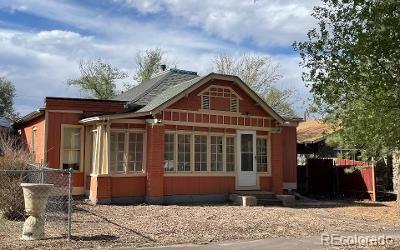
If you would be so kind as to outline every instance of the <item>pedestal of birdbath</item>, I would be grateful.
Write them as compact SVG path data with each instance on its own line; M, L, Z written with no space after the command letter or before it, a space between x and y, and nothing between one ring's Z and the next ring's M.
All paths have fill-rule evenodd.
M20 183L23 190L25 206L25 213L30 216L26 220L23 226L22 239L25 240L36 240L45 238L44 225L44 221L42 215L46 207L47 201L52 189L54 185L52 184L26 183Z

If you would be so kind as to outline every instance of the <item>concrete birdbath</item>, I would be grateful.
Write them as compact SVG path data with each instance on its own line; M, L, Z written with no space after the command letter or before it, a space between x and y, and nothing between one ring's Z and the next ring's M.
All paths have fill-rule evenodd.
M37 240L45 238L44 227L44 221L42 217L42 213L44 212L51 190L54 185L52 184L26 183L20 183L23 190L25 206L25 212L29 216L24 223L23 227L22 238L24 240Z

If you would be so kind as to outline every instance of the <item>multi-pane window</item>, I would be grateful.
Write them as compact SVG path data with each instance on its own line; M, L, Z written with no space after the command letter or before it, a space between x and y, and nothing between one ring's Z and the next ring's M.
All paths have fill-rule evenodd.
M111 132L110 135L110 171L113 172L124 172L125 166L125 156L124 158L125 150L125 132Z
M226 171L231 172L229 171L234 171L235 167L235 138L230 136L231 137L226 137Z
M194 136L195 150L195 171L207 171L207 136L205 135L196 135Z
M129 133L128 146L127 167L127 171L134 172L139 172L143 170L143 133Z
M165 134L164 155L164 170L168 172L169 171L174 171L174 155L175 139L175 135L173 134Z
M180 171L190 171L191 169L191 157L190 149L191 139L191 135L187 134L178 134L178 153L177 170Z
M137 132L110 132L110 171L114 173L139 172L143 171L143 158L144 138L143 133Z
M62 168L67 169L71 168L76 171L80 171L81 161L81 127L63 127L62 136L63 143L62 144Z
M223 149L223 145L222 140L223 142L223 137L221 136L211 136L211 145L210 143L211 149L211 171L223 171L223 155L222 157Z
M260 172L267 172L267 139L265 138L257 138L256 145L256 149L257 155L256 153L257 165L257 171Z

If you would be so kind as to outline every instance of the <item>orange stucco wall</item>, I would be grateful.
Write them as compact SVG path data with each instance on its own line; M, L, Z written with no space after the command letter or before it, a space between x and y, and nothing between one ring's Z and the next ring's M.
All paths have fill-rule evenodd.
M26 144L27 147L30 153L34 152L34 160L36 164L40 164L44 163L44 156L45 134L45 118L44 114L32 120L23 127L21 135ZM36 129L35 136L35 148L32 148L32 136L34 128Z

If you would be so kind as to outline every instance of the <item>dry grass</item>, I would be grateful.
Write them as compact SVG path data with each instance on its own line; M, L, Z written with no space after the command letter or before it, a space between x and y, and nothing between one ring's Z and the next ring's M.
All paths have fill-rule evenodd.
M395 213L395 202L373 204L369 203L352 204L346 203L337 207L323 208L295 208L269 207L242 207L226 205L192 206L117 206L104 205L92 206L78 203L73 216L73 232L74 238L70 243L63 239L51 238L47 240L32 242L19 241L20 225L7 225L15 228L14 233L7 238L0 236L4 242L2 246L6 248L61 248L130 247L168 245L174 244L189 243L203 244L215 241L239 239L257 239L277 237L297 237L313 235L317 235L323 232L362 232L387 230L399 225L400 219Z

